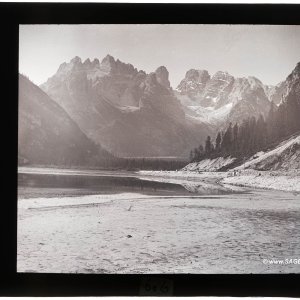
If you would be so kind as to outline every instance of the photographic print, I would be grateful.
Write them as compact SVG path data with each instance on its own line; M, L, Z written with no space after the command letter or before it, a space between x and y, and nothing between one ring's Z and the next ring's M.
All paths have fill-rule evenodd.
M273 25L105 24L83 25L19 25L18 178L17 263L17 272L28 273L148 274L235 274L300 273L300 27L295 25Z

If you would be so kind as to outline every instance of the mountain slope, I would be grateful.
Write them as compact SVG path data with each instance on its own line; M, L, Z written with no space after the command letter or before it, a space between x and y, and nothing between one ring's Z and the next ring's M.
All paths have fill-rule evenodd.
M300 170L300 135L297 135L285 140L274 147L266 151L260 151L255 154L242 163L243 160L228 156L224 157L220 156L215 158L205 158L198 162L194 162L190 163L181 170L185 171L196 172L208 171L210 172L227 170L232 167L232 164L236 161L235 165L239 165L233 169L236 170L248 170L246 169L265 171L289 171Z
M227 183L242 186L247 186L251 187L281 190L287 191L300 192L300 137L299 133L280 143L280 144L265 152L259 152L240 166L235 168L233 172L229 172L228 177L223 179L223 183Z
M298 95L300 95L300 84L299 80L300 76L300 63L298 63L295 68L291 73L286 79L270 89L269 94L269 99L274 102L274 104L278 105L284 100L291 90L295 90L293 91Z
M144 71L139 71L130 64L126 64L108 55L100 63L98 59L82 62L80 58L76 57L69 62L61 65L56 74L47 80L41 87L47 94L63 107L76 122L84 133L96 143L100 144L109 151L119 156L125 157L146 156L177 156L184 157L188 156L190 147L194 147L203 141L207 134L211 132L211 127L200 121L187 116L182 105L173 94L168 77L169 73L163 65L154 72L147 75Z
M76 124L63 109L38 87L23 75L19 75L19 104L18 145L19 163L26 162L31 164L64 165L84 165L92 163L97 163L101 158L110 157L108 153L93 143L84 135Z
M296 135L282 142L273 149L265 152L260 152L256 154L243 164L235 169L237 170L244 169L267 170L271 170L275 171L282 170L280 171L300 170L300 135Z

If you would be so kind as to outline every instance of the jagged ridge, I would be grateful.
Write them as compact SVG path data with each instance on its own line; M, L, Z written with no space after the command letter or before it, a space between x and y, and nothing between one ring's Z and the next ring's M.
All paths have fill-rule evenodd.
M68 63L62 64L55 75L48 79L41 87L71 115L83 132L97 143L102 145L111 152L121 156L187 156L191 146L203 141L204 137L211 132L209 126L186 117L184 108L175 96L169 82L169 74L165 66L158 67L154 72L147 74L143 71L139 71L130 64L126 64L108 55L100 62L95 59L94 61L86 60L83 64L79 57L75 57Z

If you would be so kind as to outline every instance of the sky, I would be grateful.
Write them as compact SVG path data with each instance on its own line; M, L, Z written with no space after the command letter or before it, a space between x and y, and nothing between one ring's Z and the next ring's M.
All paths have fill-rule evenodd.
M28 76L35 84L40 84L56 73L58 68L61 63L70 61L73 57L78 56L83 60L97 58L101 61L107 54L126 63L131 63L139 70L143 70L148 73L154 71L160 66L164 65L169 70L169 79L174 89L184 77L186 72L190 69L205 69L212 75L218 71L226 71L236 77L254 76L258 78L265 84L275 85L286 78L300 61L300 26L274 25L166 25L108 25L19 25L19 71Z

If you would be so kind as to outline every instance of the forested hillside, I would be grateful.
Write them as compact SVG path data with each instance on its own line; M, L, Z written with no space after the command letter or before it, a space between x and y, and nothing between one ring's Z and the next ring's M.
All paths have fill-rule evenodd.
M244 119L242 122L233 124L231 122L225 131L219 131L214 141L211 136L207 136L206 143L192 150L190 156L191 161L199 161L206 158L213 158L221 156L225 157L230 156L240 158L247 158L259 151L267 149L279 143L290 136L300 131L300 119L299 72L300 66L298 65L286 81L288 86L287 93L278 107L272 102L268 116L265 118L261 115L257 118L253 117Z

